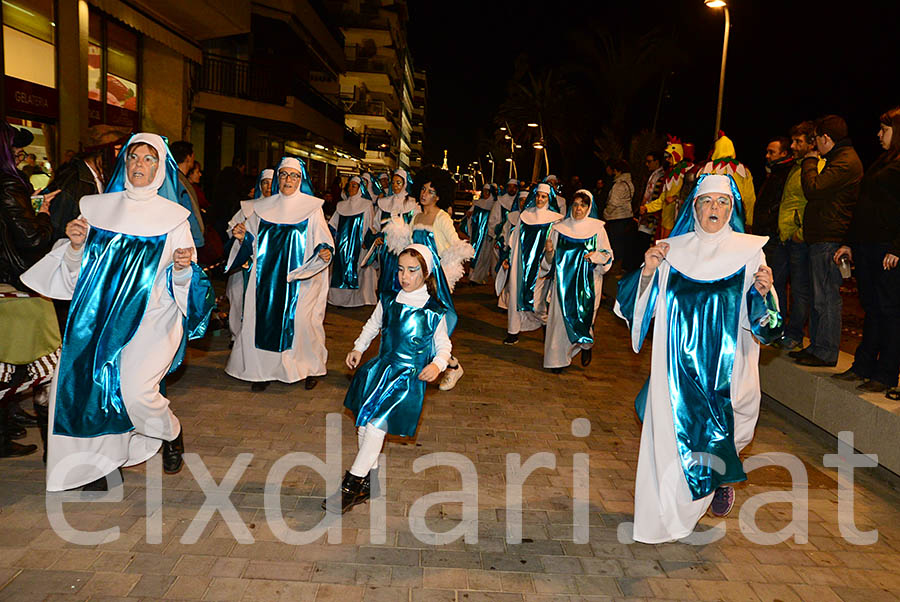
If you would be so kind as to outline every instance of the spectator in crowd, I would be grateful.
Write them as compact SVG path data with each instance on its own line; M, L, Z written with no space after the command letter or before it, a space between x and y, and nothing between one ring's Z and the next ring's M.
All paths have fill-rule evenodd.
M104 189L102 151L98 149L83 152L72 159L58 170L56 176L49 186L49 190L59 190L59 194L53 203L50 215L53 228L53 239L57 240L66 237L65 232L66 224L80 216L79 202L83 196L103 193Z
M663 164L663 153L655 150L647 153L645 157L645 165L648 171L649 175L640 204L641 209L661 195L662 190L664 173ZM639 266L645 252L651 246L659 224L660 212L647 213L641 210L634 245L634 258L633 265Z
M248 187L245 181L246 163L242 157L234 156L231 167L226 167L221 170L216 178L211 203L213 208L212 217L214 226L224 241L224 235L228 220L240 209L240 201L245 200L245 194Z
M189 221L192 236L194 240L195 247L199 249L205 244L204 235L204 223L199 202L194 188L187 177L195 163L193 144L184 140L174 142L169 148L173 158L178 166L177 175L181 190L179 192L179 204L189 210L191 214Z
M837 364L841 331L842 300L840 294L841 274L834 260L836 252L845 239L863 175L863 167L849 137L845 120L838 115L829 115L816 121L815 139L816 149L806 154L801 165L801 180L803 192L808 202L804 215L803 230L809 249L810 272L812 287L812 311L810 319L810 346L790 353L799 364L808 366L833 367ZM825 158L825 165L819 172L819 156Z
M634 186L631 179L630 167L627 161L623 159L619 159L612 164L613 182L602 217L606 223L605 227L608 234L614 258L622 258L619 262L620 266L631 249L628 242L633 215L632 200L634 196Z
M26 181L15 165L13 141L19 131L3 121L0 125L0 291L12 297L0 300L0 329L4 333L0 340L0 457L24 456L35 452L38 446L17 444L14 440L25 436L24 426L39 425L38 419L22 412L15 397L16 393L49 379L55 366L60 342L60 334L53 306L48 300L30 295L19 277L48 250L52 242L50 210L54 195L48 193L37 214L32 206ZM44 418L42 434L46 433L47 416L45 391L41 388L35 398L35 411Z
M764 249L766 256L770 258L778 242L778 215L785 185L789 173L794 162L790 147L791 142L789 138L782 136L770 138L767 144L765 152L766 175L757 197L753 219L755 234L769 237L769 241Z
M11 149L14 159L14 166L27 160L27 155L23 150L33 142L34 136L30 131L24 128L17 129L12 127L14 133ZM16 169L25 185L29 196L34 195L34 189L30 181L30 176L26 174L20 169Z
M840 246L834 256L835 263L846 257L854 262L860 299L865 315L862 341L856 351L851 368L833 377L847 381L865 380L857 388L867 392L881 392L890 389L888 398L900 400L900 391L896 388L900 366L900 233L900 107L895 107L881 116L878 137L885 152L870 166L861 180L858 200L846 239L849 244Z
M790 129L792 158L793 163L787 175L778 211L777 237L769 255L774 275L774 286L782 307L789 307L789 311L781 312L786 316L784 337L776 344L787 350L793 350L802 345L804 327L809 317L811 300L809 250L803 235L803 218L807 202L801 183L801 166L803 158L815 148L815 124L810 121L804 121ZM787 298L787 285L790 281L790 305ZM824 167L824 160L820 158L817 169Z

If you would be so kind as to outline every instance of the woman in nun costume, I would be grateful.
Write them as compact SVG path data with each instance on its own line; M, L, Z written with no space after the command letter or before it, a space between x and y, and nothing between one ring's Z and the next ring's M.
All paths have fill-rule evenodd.
M278 167L272 195L252 204L253 214L232 229L233 237L242 244L232 246L225 271L250 261L250 271L243 303L243 323L226 366L226 373L236 378L252 382L252 391L263 391L270 381L294 383L305 379L305 389L312 389L326 372L327 351L325 345L324 320L329 284L327 267L331 262L334 244L322 210L323 200L313 196L303 161L294 157L284 157Z
M181 363L186 338L203 336L214 301L211 285L195 262L196 254L188 220L189 211L172 200L178 198L177 166L161 136L143 133L133 136L123 150L105 194L85 196L80 200L80 217L66 224L66 238L22 276L23 283L47 297L71 300L66 332L50 393L46 490L59 491L85 486L89 490L107 490L107 475L120 480L119 468L143 463L163 447L163 467L168 474L182 469L183 439L181 425L159 387L163 377Z
M328 300L330 304L342 307L356 307L376 304L376 271L372 265L361 265L363 257L363 245L367 236L374 228L374 208L367 189L363 187L364 181L358 176L352 176L347 183L344 200L338 203L329 223L335 242L336 247L332 267Z
M564 216L549 208L556 193L547 183L541 183L536 186L528 196L517 215L514 210L509 214L502 237L508 241L508 249L501 257L503 262L495 280L496 292L500 295L504 287L508 293L507 302L508 328L504 344L512 345L518 343L519 332L535 330L545 325L547 317L547 306L549 278L540 276L540 268L552 224L562 219Z
M377 257L379 274L378 283L378 295L383 294L387 291L398 292L396 276L398 254L405 248L408 241L409 226L415 214L419 212L419 205L411 194L412 180L406 170L398 169L393 172L390 195L381 197L376 204L376 229L380 232L375 238L372 244L377 247L370 257Z
M508 310L509 292L505 275L501 276L504 263L508 263L510 254L509 239L516 231L520 214L519 207L525 203L530 193L526 188L517 192L517 197L512 203L509 211L505 214L504 221L493 245L496 262L494 270L495 293L498 298L497 305L504 312ZM500 205L500 200L495 206Z
M228 277L226 287L226 296L229 302L229 327L232 338L232 346L241 325L243 316L243 297L246 289L250 266L246 262L242 265L232 266L231 273ZM253 199L241 201L239 210L228 224L227 231L230 241L226 249L226 254L230 252L231 247L235 240L232 235L232 230L237 224L242 223L253 214L253 203L257 200L270 196L274 177L274 169L264 169L259 176L254 191Z
M368 193L368 197L371 203L377 203L378 199L382 196L382 190L379 181L372 176L371 172L366 171L361 174L362 186Z
M489 183L484 186L480 198L474 201L470 216L467 221L467 232L475 252L475 257L469 277L470 282L480 284L487 282L495 275L495 268L496 260L492 249L495 237L493 236L489 226L490 217L497 202L497 186Z
M508 215L516 201L519 195L519 180L512 178L507 183L505 189L501 195L497 198L497 202L493 204L488 221L488 229L493 241L492 250L494 262L494 270L496 273L497 267L500 262L499 251L508 245L502 238L502 233L507 220Z
M644 266L620 281L615 313L629 322L633 349L638 353L651 323L655 318L650 377L634 403L643 423L635 486L634 540L646 543L660 543L688 537L708 508L718 517L729 513L734 503L734 489L726 484L746 480L739 454L752 439L759 411L760 395L758 371L759 343L767 344L781 335L782 322L772 284L772 274L761 251L768 238L743 234L742 201L734 180L728 175L702 175L683 208L670 238L662 240L646 252Z
M591 192L581 189L576 192L569 206L570 216L552 226L545 250L541 273L552 278L546 335L544 342L544 367L558 373L570 364L573 357L580 352L582 367L590 364L594 339L593 324L601 298L603 275L611 268L613 257L603 221L589 217L593 202Z

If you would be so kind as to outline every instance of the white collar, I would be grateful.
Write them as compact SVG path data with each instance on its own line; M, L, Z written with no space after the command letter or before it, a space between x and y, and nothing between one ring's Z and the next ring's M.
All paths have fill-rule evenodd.
M603 231L605 222L594 218L586 217L580 220L576 220L571 215L552 227L561 234L574 239L587 239Z
M348 216L357 215L364 212L366 208L371 207L371 202L363 197L361 193L357 193L357 194L337 203L335 211L341 215Z
M381 197L377 203L380 209L393 215L403 214L413 210L416 206L416 202L410 198L404 190L399 193L388 196Z
M480 198L475 201L475 206L482 209L490 210L493 206L496 201L495 197L492 194L491 196Z
M499 197L498 201L502 207L508 210L511 208L517 196L518 195L509 195L505 193Z
M720 232L713 235L703 232L699 234L695 231L664 240L670 247L665 259L675 269L691 279L702 281L718 280L730 276L743 267L759 253L768 240L766 236L757 236L735 232L728 228L723 228Z
M291 196L285 196L280 193L254 201L252 205L253 212L263 219L271 223L286 224L298 224L304 221L317 210L321 210L324 201L320 199L301 192L297 190Z
M396 301L400 303L417 307L421 307L426 304L430 297L426 286L424 283L421 287L411 292L407 292L401 289L397 294Z
M90 225L106 230L137 236L158 236L169 232L188 219L190 212L185 208L158 195L149 198L135 199L126 191L84 196L80 201L80 211Z
M530 207L530 208L520 213L519 219L526 224L531 225L541 225L554 222L563 219L564 216L545 207L544 208Z

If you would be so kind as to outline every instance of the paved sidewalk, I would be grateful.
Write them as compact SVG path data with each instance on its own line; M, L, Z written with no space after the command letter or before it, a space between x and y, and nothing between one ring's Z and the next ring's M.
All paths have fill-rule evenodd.
M181 541L207 498L190 469L163 478L161 543L147 541L145 466L125 469L125 497L122 501L66 503L65 516L73 529L93 531L118 527L119 536L95 546L80 546L61 539L49 526L43 491L43 470L39 455L0 463L0 600L87 599L280 600L518 602L635 599L830 601L900 600L900 480L877 469L855 470L855 520L858 530L879 529L873 545L853 545L842 538L838 520L837 471L823 466L823 455L838 452L835 440L801 425L795 416L765 405L750 455L775 451L798 455L809 474L808 543L788 541L771 547L754 543L741 533L740 506L757 493L791 489L786 469L758 468L741 488L723 539L703 547L679 543L653 546L619 543L617 527L630 519L640 429L631 403L649 371L649 348L638 357L629 350L624 324L604 309L598 317L593 365L584 370L578 363L560 376L542 370L540 332L523 334L519 346L504 346L505 316L497 312L487 287L461 287L456 295L461 324L452 339L466 375L451 393L430 388L418 437L411 443L388 442L385 538L379 543L365 504L344 516L338 545L324 539L303 546L281 542L267 520L265 481L275 462L290 452L309 452L325 459L326 414L340 411L349 376L342 360L371 309L328 311L329 374L314 391L276 383L260 394L224 374L228 336L212 337L190 351L186 370L168 384L174 408L184 424L186 450L197 454L218 484L241 453L253 455L230 497L240 517L227 521L216 512L193 544ZM451 499L428 508L426 525L436 532L464 526L459 471L443 465L413 473L413 460L433 452L460 453L473 463L477 476L477 542L428 545L412 535L408 517L412 504L430 492L447 491ZM299 532L320 522L325 483L311 469L295 468L284 477L280 500L286 526ZM522 544L507 543L506 479L508 453L521 454L523 460L540 451L555 455L555 468L538 468L524 484ZM573 456L587 453L590 460L590 530L588 543L573 543ZM756 511L757 528L770 533L787 526L792 516L789 503L771 503ZM344 469L355 454L356 438L351 419L341 417ZM572 435L574 419L588 419L590 434ZM703 528L720 522L706 517ZM254 542L238 543L238 534Z

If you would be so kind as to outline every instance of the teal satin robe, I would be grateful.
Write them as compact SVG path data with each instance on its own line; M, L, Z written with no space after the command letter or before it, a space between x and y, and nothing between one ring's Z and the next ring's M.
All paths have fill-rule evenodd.
M552 223L533 225L527 224L520 220L517 226L519 240L518 271L519 276L517 306L517 311L534 311L534 294L546 241L548 237Z
M471 243L474 249L474 258L478 258L482 247L489 240L488 233L488 220L491 210L482 208L475 206L471 218L471 224L472 232L465 232L471 238ZM463 223L468 223L465 219Z
M554 263L556 295L569 340L573 344L593 344L593 337L591 331L594 319L594 310L597 291L594 290L594 264L585 258L586 254L597 250L597 235L584 239L574 239L558 233L554 257Z
M359 289L359 262L364 236L363 228L365 220L365 212L354 215L339 215L337 229L334 233L336 247L332 267L330 287L340 289Z
M423 405L426 383L418 379L418 373L434 360L435 352L433 337L445 310L433 297L421 309L397 302L394 297L382 297L382 316L381 339L378 355L364 364L354 376L343 404L356 415L356 426L364 426L370 424L393 435L410 437L415 434Z
M282 224L272 223L260 218L257 241L256 274L256 319L255 346L259 349L275 352L280 352L292 348L297 299L299 294L300 281L287 282L288 274L301 267L304 261L307 234L308 220L295 224Z
M734 416L731 397L731 378L740 326L741 303L746 303L751 332L762 344L768 344L782 335L783 324L771 293L764 299L752 286L744 295L745 268L717 281L699 281L691 279L670 267L664 299L669 327L667 338L667 374L678 452L686 480L694 500L703 499L722 484L747 480L734 443ZM622 314L633 326L635 303L640 280L640 269L620 280L617 300ZM638 340L642 342L649 327L660 291L658 274L654 274L648 293L649 297ZM636 412L643 421L649 386L648 380L635 401ZM724 471L713 470L712 460L715 456L724 463ZM765 327L759 324L766 315L769 319Z

